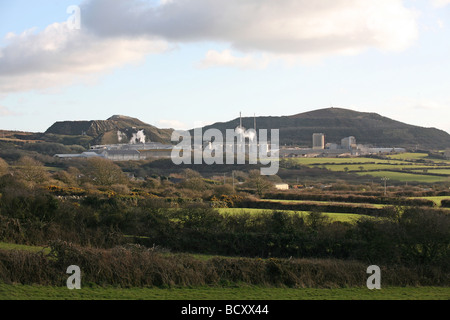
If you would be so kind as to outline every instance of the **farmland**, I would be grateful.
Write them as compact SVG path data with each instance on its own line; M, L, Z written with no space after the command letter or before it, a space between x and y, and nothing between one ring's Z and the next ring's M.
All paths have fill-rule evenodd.
M405 159L382 159L362 158L340 159L291 159L302 164L298 167L281 166L280 176L263 177L249 166L227 175L210 166L201 172L188 168L174 168L164 161L136 163L114 163L99 159L82 162L51 162L44 165L29 157L10 164L3 163L3 175L0 179L0 295L6 299L165 299L286 299L291 300L312 299L445 299L448 295L448 210L445 205L450 196L445 179L440 182L432 179L447 177L424 173L423 167L443 170L437 162L414 163L423 157ZM374 263L383 269L383 294L365 289L367 266ZM64 286L67 265L78 265L83 272L82 291L69 292ZM387 189L379 182L366 182L378 174L405 174L415 183L395 183L392 175ZM273 183L282 181L293 182L298 175L309 176L309 185L282 191L272 188ZM328 172L337 172L343 179L324 184L321 177ZM144 179L129 179L123 172L136 176L151 175ZM155 176L158 171L172 174ZM410 168L400 172L393 167Z
M446 300L450 299L450 289L446 287L390 287L372 291L362 287L357 288L321 289L307 288L296 289L290 288L248 287L250 286L213 288L209 287L164 289L158 288L132 288L128 289L109 287L90 286L79 290L71 291L64 287L51 287L16 285L0 285L0 300L7 300L154 300L158 301L177 300L253 300L265 301L288 300Z
M221 214L226 215L234 215L245 214L245 213L253 215L268 214L273 213L269 210L262 209L242 208L221 208L223 209L218 209ZM327 217L332 221L349 222L355 221L363 216L359 215L340 213L331 213L327 212L323 215ZM306 217L310 212L305 211L301 212L290 210L285 210L281 212L289 214L298 215L301 217ZM279 201L278 199L273 201Z
M450 161L441 159L429 158L428 154L418 153L407 153L403 154L389 155L382 158L353 157L351 158L296 158L288 160L297 164L313 168L320 168L332 171L354 173L360 176L377 179L385 177L395 182L428 183L437 183L450 181Z

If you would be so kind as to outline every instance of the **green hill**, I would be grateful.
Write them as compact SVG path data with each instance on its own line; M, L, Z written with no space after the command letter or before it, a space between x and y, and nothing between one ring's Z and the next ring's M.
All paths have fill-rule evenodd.
M257 129L280 129L280 145L293 145L307 147L312 147L312 133L324 133L326 137L326 143L340 143L342 138L350 136L356 137L357 143L381 147L395 147L416 148L424 150L445 149L450 147L450 134L442 130L415 126L407 124L387 118L375 113L360 112L339 108L328 108L302 113L290 116L270 117L256 117ZM207 126L203 129L216 128L223 132L227 129L232 129L238 127L240 119L238 118L231 121ZM242 118L243 126L248 129L254 128L254 118Z

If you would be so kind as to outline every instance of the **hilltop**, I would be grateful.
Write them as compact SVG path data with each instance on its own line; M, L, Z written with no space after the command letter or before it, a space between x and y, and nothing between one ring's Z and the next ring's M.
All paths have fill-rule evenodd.
M75 121L63 121L54 123L51 127L47 129L44 135L84 136L92 137L92 144L104 144L127 143L133 140L137 142L154 142L169 143L173 129L160 129L152 125L145 123L138 119L121 115L115 115L105 120Z
M280 145L293 145L307 147L311 147L313 133L324 133L326 137L326 142L339 143L343 137L355 136L358 144L364 144L381 147L397 147L416 148L427 150L450 148L450 133L434 128L427 128L411 125L387 118L375 113L359 112L341 108L327 108L288 116L272 117L256 117L257 129L280 129ZM222 123L215 123L203 129L215 128L224 131L238 126L241 119L237 118L231 121ZM244 128L254 128L254 118L248 117L242 119Z
M326 143L339 143L343 137L354 136L359 144L364 144L379 147L399 147L424 150L437 150L450 149L450 134L442 130L411 125L385 117L376 113L360 112L342 108L327 108L286 116L261 116L256 118L257 129L280 129L280 145L307 147L311 147L313 133L325 133ZM146 123L138 119L122 115L114 115L106 120L64 121L56 122L42 134L27 134L28 138L60 143L67 145L80 145L85 146L99 144L108 144L150 141L170 144L173 129L162 129ZM221 130L225 137L225 129L235 129L240 124L240 118L229 121L217 123L204 127L203 130L214 128ZM244 127L249 129L254 127L254 117L243 117L242 122ZM14 135L14 137L20 139L25 138Z

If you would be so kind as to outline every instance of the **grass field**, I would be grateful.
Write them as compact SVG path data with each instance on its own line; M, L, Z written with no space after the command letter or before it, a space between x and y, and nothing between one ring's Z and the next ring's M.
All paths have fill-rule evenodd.
M444 200L450 200L450 196L437 196L435 197L420 197L420 199L425 199L433 201L439 208L441 205L441 201ZM411 199L418 199L413 197L412 197Z
M240 214L244 213L257 214L270 214L273 210L262 209L232 208L219 208L218 211L222 214ZM353 222L357 220L363 216L357 214L335 213L322 213L333 221L349 222ZM294 214L295 213L300 215L305 218L310 212L302 211L280 210L276 210Z
M407 164L407 162L400 160L387 160L370 158L360 157L356 157L352 158L292 158L292 160L302 165L311 166L317 165L319 166L329 164L356 164L359 166L360 162L362 165L372 163L395 164Z
M380 159L360 157L348 158L296 158L292 160L299 164L306 166L323 168L328 170L341 172L348 171L361 175L368 175L376 178L387 177L392 180L403 182L436 183L450 181L450 169L440 169L444 163L450 165L450 161L437 159L428 158L428 154L422 153L403 153L405 154L388 155L386 159ZM449 175L448 177L430 176L421 174L425 167L428 173L436 173ZM386 170L417 170L417 173L409 173L385 171ZM424 160L427 162L414 162L418 160Z
M446 162L450 164L450 160L438 159L428 157L428 154L424 153L402 153L404 154L390 155L385 156L390 159L397 160L413 161L422 160L438 163L444 163Z
M376 178L380 178L386 177L392 180L403 182L412 182L429 183L433 183L449 181L450 177L433 176L427 175L413 174L397 172L385 171L377 171L375 172L356 172L356 174L364 176L365 175L369 175Z
M0 249L9 250L23 250L33 252L38 252L42 251L46 254L50 253L50 249L39 246L35 246L23 245L0 242Z
M360 171L365 170L363 171L378 170L416 170L420 173L425 168L429 171L427 172L437 171L437 174L441 172L445 174L445 169L439 170L437 166L433 166L429 165L427 166L423 165L401 164L396 165L388 163L378 163L374 164L357 164L353 165L343 164L328 164L323 166L327 169L334 171L345 171L347 167L348 171Z
M402 154L388 155L386 157L391 159L410 160L420 160L429 158L427 153L400 153Z
M370 290L365 287L341 288L330 289L326 288L279 288L238 285L227 287L215 287L137 288L101 287L91 283L82 285L81 290L70 290L63 286L57 287L0 283L0 300L154 300L158 301L165 300L200 300L259 300L263 301L278 300L410 300L450 300L450 287L384 287L380 290ZM19 245L0 243L0 249L17 250L25 250L35 252L40 251L44 247ZM195 255L201 259L209 259L213 256L201 255Z
M360 206L364 206L378 208L382 208L388 206L384 204L363 203L345 202L321 201L305 200L289 200L269 199L265 199L265 201L269 201L287 203L311 203L320 205L322 204L335 205L339 205Z
M427 170L428 173L432 173L441 174L449 175L450 177L450 169L431 169ZM415 170L413 169L412 169L413 171ZM419 170L418 172L420 172Z
M127 289L119 288L83 287L79 290L70 290L65 287L49 287L0 284L0 300L7 300L191 300L308 300L446 300L450 299L450 287L390 287L377 290L370 290L366 288L313 289L309 288L276 288L254 287L210 288L212 287L163 289L157 288L131 288Z

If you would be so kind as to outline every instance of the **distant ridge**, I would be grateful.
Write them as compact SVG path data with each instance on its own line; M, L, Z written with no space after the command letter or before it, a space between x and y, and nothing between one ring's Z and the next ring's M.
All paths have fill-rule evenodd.
M256 117L257 129L280 129L280 145L307 147L312 147L312 134L324 132L326 143L339 143L343 137L354 136L359 144L363 144L380 147L400 147L424 150L433 150L450 149L450 133L434 128L427 128L411 125L382 116L376 113L362 112L341 108L326 108L287 116L276 116ZM55 122L43 135L80 136L89 136L92 144L103 144L126 143L139 132L144 132L146 142L151 141L171 144L171 135L174 129L161 129L135 118L122 115L114 115L106 120L74 121ZM217 123L204 127L204 131L211 128L220 129L225 137L226 129L235 129L240 123L240 118L229 121ZM243 126L248 129L253 128L255 118L246 116L242 121Z
M411 125L382 116L376 113L360 112L342 108L325 108L289 116L271 117L256 117L257 129L280 129L280 144L310 147L312 143L312 133L324 133L326 137L326 143L340 143L342 138L350 136L356 137L357 143L383 147L395 147L416 148L424 150L432 150L450 148L450 133L434 128L427 128ZM210 128L216 128L225 133L225 129L231 129L239 125L239 117L234 120L222 123L217 123L204 127L204 131ZM250 129L254 127L254 117L247 117L242 119L244 128Z
M146 142L152 141L153 142L170 143L172 129L160 129L152 125L145 123L138 119L121 115L115 115L105 120L75 121L63 121L54 123L51 127L46 130L45 134L77 136L89 136L93 138L93 143L100 144L107 144L124 143L130 141L134 135L141 131L144 133Z

